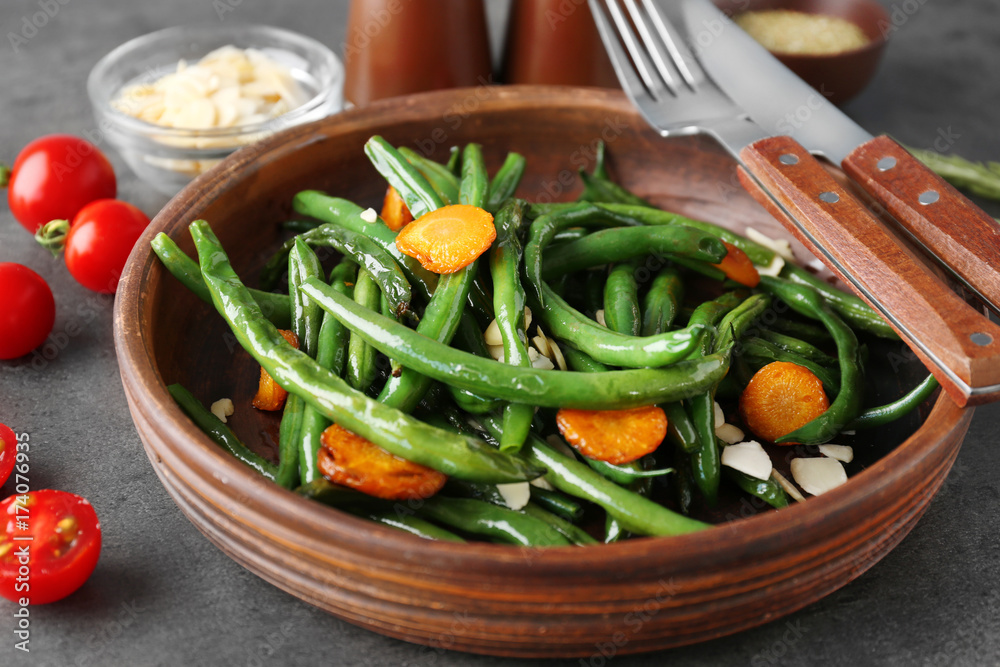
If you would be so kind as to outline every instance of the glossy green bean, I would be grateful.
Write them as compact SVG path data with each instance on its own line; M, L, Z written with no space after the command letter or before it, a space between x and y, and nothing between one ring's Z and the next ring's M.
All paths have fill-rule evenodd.
M785 491L772 477L767 480L762 480L750 476L742 472L727 467L727 475L744 491L762 500L774 508L779 508L787 507L789 503L788 497Z
M477 393L545 407L573 407L583 409L613 409L640 406L681 399L703 390L721 379L726 361L721 355L716 355L659 369L639 369L598 374L516 367L481 358L430 340L391 320L358 308L356 304L331 290L320 281L312 280L302 290L352 330L358 332L370 343L386 354L437 380Z
M844 292L821 280L802 268L787 262L781 272L782 277L801 285L805 285L816 290L837 314L853 327L873 334L879 337L897 341L900 337L883 318L873 310L860 298Z
M602 461L586 458L582 459L593 469L612 481L623 486L628 486L643 479L661 476L675 472L672 468L646 470L639 461L626 464L616 465Z
M291 396L301 396L328 418L396 455L433 468L456 478L493 483L506 483L531 479L543 472L517 455L503 454L476 439L458 436L426 425L397 410L385 406L352 389L341 379L287 343L278 331L260 315L260 311L233 270L218 240L204 221L195 221L191 226L206 283L211 291L216 308L227 322L239 342ZM353 304L351 300L334 291L337 295Z
M526 159L518 153L509 152L503 164L494 176L491 182L485 208L492 212L498 211L507 199L514 196L524 174L526 166Z
M438 283L438 275L424 269L417 260L400 252L395 244L396 233L391 230L380 219L373 223L368 223L361 217L364 209L348 200L331 196L315 190L308 190L297 193L293 198L293 208L297 213L315 218L329 224L344 228L362 235L373 241L393 258L413 286L424 299L429 299Z
M482 208L486 205L490 184L480 145L471 142L463 148L462 165L462 175L459 188L457 203L474 206Z
M360 233L332 224L324 224L308 232L301 234L285 243L261 270L260 280L263 285L275 285L285 270L278 267L283 261L287 264L287 257L296 242L303 242L311 247L332 247L349 257L370 273L392 304L397 314L402 314L408 310L412 294L411 286L406 276L391 254L384 250L379 244Z
M866 430L887 424L900 418L911 412L928 399L940 385L933 375L929 375L912 390L896 401L882 406L866 410L846 427L851 430Z
M638 293L638 286L634 273L635 267L630 261L615 265L611 270L604 287L604 314L607 327L611 330L618 333L633 336L638 336L641 329L641 314Z
M376 373L377 350L369 345L364 339L352 332L349 337L345 379L352 388L361 392L366 392L374 380ZM354 289L353 299L360 307L373 311L379 311L380 305L381 293L371 274L362 267L358 272L357 279Z
M380 136L372 136L366 143L364 150L370 161L383 178L396 189L415 219L444 205L443 201L420 171L406 160L393 146Z
M559 516L568 521L576 521L583 517L584 509L577 501L564 494L532 485L530 489L531 501L543 509Z
M305 404L300 396L290 393L285 402L279 427L278 454L279 463L274 482L287 489L294 488L300 480L299 459L300 450L299 437Z
M570 347L563 347L561 350L569 368L574 371L590 373L603 372L610 370L608 366L596 361L585 353Z
M679 274L676 270L668 268L661 271L657 274L643 299L641 335L649 336L668 331L672 325L679 311L684 298L684 284Z
M551 511L534 502L530 502L519 511L527 515L542 521L559 532L572 544L582 546L597 544L598 542L584 530L558 514Z
M352 514L402 531L424 539L463 543L467 540L431 522L414 515L403 513L390 509L376 510L353 509L348 511Z
M570 542L565 536L547 523L535 517L479 500L468 498L449 498L442 496L435 496L424 500L418 511L418 515L464 532L487 537L505 543L536 547L569 546Z
M581 462L566 456L532 434L525 448L529 460L547 469L546 479L555 487L566 494L596 503L617 519L630 532L642 535L676 535L710 528L708 524L677 514L647 498L626 489L605 478ZM486 416L480 420L482 425L496 437L501 427L498 419L494 416Z
M837 360L824 352L814 345L798 338L767 329L763 329L758 332L758 336L769 343L803 358L824 366L836 364Z
M661 405L667 416L668 425L667 438L674 442L682 450L688 454L692 454L700 449L700 439L698 431L683 404L676 402L669 402Z
M217 444L236 458L268 479L274 480L277 473L277 467L272 464L246 447L228 427L213 413L206 409L202 403L180 384L172 384L167 387L168 391L180 407L197 426Z
M399 153L419 171L438 196L444 205L459 203L459 181L455 174L446 166L432 160L407 147L398 147Z
M167 270L178 280L204 302L211 304L212 300L197 263L184 253L170 237L161 232L155 236L150 245ZM264 316L278 328L286 329L291 325L290 302L288 294L278 294L250 289L251 295L258 304Z

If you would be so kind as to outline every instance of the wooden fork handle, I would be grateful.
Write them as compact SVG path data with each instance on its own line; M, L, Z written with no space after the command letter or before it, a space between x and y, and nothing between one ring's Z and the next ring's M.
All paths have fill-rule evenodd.
M1000 328L958 296L883 224L874 214L840 184L803 147L789 137L774 137L758 141L742 150L741 157L746 171L741 170L740 177L744 187L846 283L856 285L860 294L875 310L887 316L887 320L960 405L985 403L1000 398Z
M901 146L887 136L880 136L856 148L843 162L844 171L876 200L920 243L982 297L1000 312L1000 227L994 219L966 198L957 190L925 166Z

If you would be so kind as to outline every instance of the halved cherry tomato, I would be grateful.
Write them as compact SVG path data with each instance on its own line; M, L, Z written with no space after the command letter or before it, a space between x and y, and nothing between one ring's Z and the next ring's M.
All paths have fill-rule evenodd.
M29 353L45 341L52 329L55 319L55 302L50 288L41 276L29 268L16 263L2 262L0 266L0 359L14 359Z
M0 424L0 486L2 486L9 478L15 464L17 440L14 431L4 424Z
M79 283L89 289L103 293L114 293L130 252L150 221L141 210L129 203L112 199L103 199L92 202L79 211L73 219L65 243L65 259L68 270Z
M0 504L0 515L4 524L0 536L0 595L12 601L27 599L31 605L44 604L60 600L80 588L96 568L101 548L101 528L95 511L87 500L74 494L56 490L41 490L6 498Z
M116 194L116 180L112 165L96 146L78 137L58 134L41 137L31 142L20 152L10 173L7 196L10 209L16 219L33 235L43 224L56 219L71 219L87 204L98 199L114 198Z

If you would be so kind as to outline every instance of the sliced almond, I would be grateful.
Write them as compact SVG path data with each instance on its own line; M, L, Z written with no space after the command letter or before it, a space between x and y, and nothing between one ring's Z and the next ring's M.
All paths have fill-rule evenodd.
M530 328L532 321L532 313L529 307L525 306L524 311L524 325L526 331Z
M536 359L532 361L533 368L541 370L554 370L555 366L552 361L552 360L545 356L539 355Z
M542 335L540 336L536 336L531 339L534 346L540 354L546 357L550 357L551 355L547 339Z
M378 213L372 208L368 208L360 213L360 218L365 222L370 224L375 223L378 219Z
M785 259L778 254L775 254L770 264L765 267L759 266L755 266L759 275L776 277L779 276L785 265Z
M502 338L496 318L489 325L484 333L484 339L487 344L493 346L502 345Z
M502 345L488 345L488 348L491 355L495 360L501 362L505 362L505 353L504 349Z
M747 226L746 233L747 238L775 252L788 261L794 261L794 256L789 241L782 239L774 239L764 234L753 227Z
M715 435L729 445L734 445L743 441L745 437L745 433L738 427L732 424L725 423L715 428Z
M223 398L212 403L210 411L224 423L227 423L227 418L234 414L235 408L231 399L227 398Z
M830 444L823 444L818 447L820 453L827 457L840 461L844 463L849 463L853 461L854 455L853 448L849 446Z
M735 469L757 479L766 480L770 477L773 466L770 458L758 441L749 441L727 446L723 449L721 459L722 465Z
M543 475L542 477L538 477L530 481L529 484L532 486L550 491L555 491L556 489Z
M794 480L803 490L812 495L817 496L841 485L847 481L846 472L841 462L831 458L796 458L791 461L791 470Z
M607 326L605 317L605 313L603 309L596 311L595 320L602 326Z
M725 423L725 414L720 404L717 401L713 402L714 420L714 424L715 428L717 428Z
M794 484L793 484L780 473L776 470L772 470L772 477L782 488L788 495L798 502L803 502L805 498Z
M573 459L577 459L574 450L559 436L554 434L546 437L546 442L552 447L567 456Z
M549 347L553 354L554 361L559 369L564 371L568 370L568 366L564 356L559 347L553 340L549 339Z
M517 482L505 484L497 484L496 487L508 508L515 510L521 510L527 505L530 499L530 486L528 482Z

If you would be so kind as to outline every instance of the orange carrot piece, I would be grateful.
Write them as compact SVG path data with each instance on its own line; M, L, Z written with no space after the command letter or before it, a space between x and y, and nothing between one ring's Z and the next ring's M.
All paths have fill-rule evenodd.
M402 500L428 498L438 492L447 480L446 475L425 466L405 460L390 453L364 438L333 423L321 436L322 447L318 459L318 466L321 473L332 482L349 487L371 496L392 500Z
M261 366L258 390L252 401L253 408L268 411L276 411L282 409L287 398L288 392L274 381L267 371ZM282 336L294 347L299 349L299 342L295 333L289 330L279 330Z
M598 411L570 409L559 409L556 418L558 428L568 443L586 457L617 465L634 461L656 450L666 435L668 422L665 412L657 405L623 410Z
M386 192L381 213L381 217L390 229L397 232L413 220L413 217L402 198L394 187L390 185Z
M468 205L450 205L429 212L404 227L395 240L399 251L418 260L425 269L440 274L454 273L469 265L490 248L496 236L492 215L483 209Z
M767 364L755 374L740 396L739 409L745 426L753 433L763 439L772 442L816 418L828 409L829 403L821 381L808 369L793 363L780 361ZM783 445L799 444L783 441Z
M722 271L729 278L741 284L752 288L757 286L760 281L760 275L750 259L743 250L727 242L723 241L728 251L721 263L713 265Z

